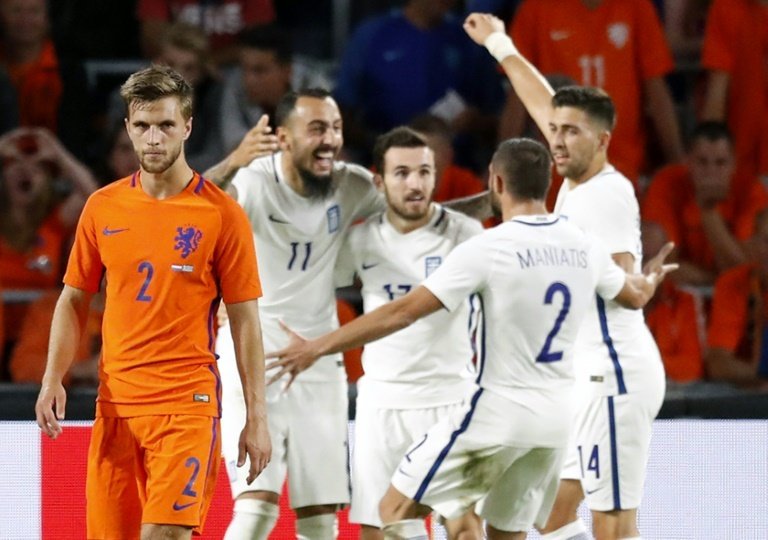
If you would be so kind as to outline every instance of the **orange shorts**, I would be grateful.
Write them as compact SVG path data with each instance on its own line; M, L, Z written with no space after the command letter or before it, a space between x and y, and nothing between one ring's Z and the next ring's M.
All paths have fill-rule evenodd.
M92 539L109 539L138 538L142 524L169 524L191 527L196 532L200 533L213 496L220 460L220 420L214 417L187 415L158 415L126 418L100 417L94 421L88 456L86 489L87 507L87 538Z

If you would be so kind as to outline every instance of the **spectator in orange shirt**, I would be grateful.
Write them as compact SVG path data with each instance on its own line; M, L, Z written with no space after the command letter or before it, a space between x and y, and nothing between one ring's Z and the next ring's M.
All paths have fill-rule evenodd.
M61 261L67 240L77 221L86 199L98 186L89 170L65 149L54 135L42 128L18 128L0 138L0 157L3 161L0 188L0 278L5 288L50 288L59 286L61 275Z
M62 381L73 360L91 300L106 276L102 354L99 366L99 393L89 452L86 488L87 537L92 538L158 538L191 539L193 529L200 533L212 498L220 460L221 382L213 350L215 313L221 298L226 301L247 410L246 422L239 439L240 466L250 457L249 483L264 469L271 455L264 396L264 362L257 300L261 293L253 240L246 215L232 198L188 167L183 146L192 128L192 89L179 74L167 67L151 67L131 75L121 89L127 110L126 127L141 164L140 170L97 191L89 199L81 215L64 281L65 285L54 312L48 360L35 410L40 429L54 440L60 434L67 396Z
M686 164L671 165L659 171L652 180L644 197L641 214L644 220L661 224L669 240L676 243L675 251L680 267L675 278L676 282L699 286L711 286L720 272L747 261L743 243L752 235L756 215L768 206L768 192L759 182L735 181L735 161L731 136L725 124L717 122L705 122L696 127L691 137Z
M62 275L62 261L66 254L74 227L87 197L97 186L89 170L67 151L51 132L40 128L19 128L0 137L0 281L5 289L58 289ZM10 349L16 340L28 305L22 301L5 305L5 338Z
M745 179L758 176L764 179L768 176L768 140L765 136L768 125L768 72L765 67L768 47L768 0L714 0L709 10L704 40L701 64L709 72L704 105L701 113L702 119L726 121L734 134L736 159L739 167L744 169Z
M653 334L660 351L667 379L681 383L686 383L702 380L704 376L702 353L702 340L699 329L701 314L698 301L691 293L681 290L672 280L666 280L659 288L655 296L645 307L646 324ZM647 222L642 225L643 254L645 259L658 252L666 241L666 234L657 223Z
M757 219L757 224L752 243L752 263L733 268L720 276L715 285L707 338L708 351L705 356L707 377L711 380L728 382L744 388L768 389L768 212L763 212Z
M509 32L520 52L544 74L563 74L583 85L601 87L614 99L619 122L612 134L609 156L611 163L637 186L638 178L644 169L646 141L644 111L648 111L660 145L670 163L682 159L683 151L674 104L664 78L673 68L673 61L657 15L650 0L527 0L522 2L511 22ZM525 111L514 92L510 90L500 126L501 138L521 135L525 123Z

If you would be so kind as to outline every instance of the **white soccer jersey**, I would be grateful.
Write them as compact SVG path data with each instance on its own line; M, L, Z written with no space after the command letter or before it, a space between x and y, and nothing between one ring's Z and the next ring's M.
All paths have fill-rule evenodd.
M642 311L623 308L615 302L596 297L582 327L577 340L575 365L577 384L588 386L591 395L617 395L638 390L649 384L658 384L662 364L655 342L645 323ZM608 164L597 175L569 190L568 180L563 183L556 202L556 212L586 232L601 240L610 253L631 253L634 257L634 272L641 272L642 252L639 208L631 182Z
M238 194L238 201L247 214L255 235L260 277L264 295L259 299L259 304L265 351L277 350L287 345L287 335L278 325L279 320L309 339L338 328L333 282L333 272L338 252L345 235L352 223L384 209L384 201L373 185L371 173L359 166L342 162L335 163L333 174L337 187L333 195L323 200L308 199L299 195L284 182L281 165L281 153L257 159L238 171L233 180ZM322 358L299 377L302 381L318 381L345 378L341 355L333 355Z
M423 283L450 311L460 306L469 294L477 293L481 300L484 324L479 333L478 354L480 358L478 382L481 387L531 411L530 419L514 418L527 425L508 444L526 446L563 447L567 440L571 418L568 412L572 407L572 349L579 327L596 291L611 299L622 289L626 275L612 260L603 246L566 221L553 216L537 216L519 216L457 246L440 268Z
M362 359L365 375L358 383L361 394L371 406L398 409L434 407L459 401L470 387L471 370L467 369L473 355L470 338L472 314L467 300L455 312L440 311L418 321L409 327L365 346ZM351 285L354 273L360 277L365 312L369 312L386 303L403 295L419 284L442 264L449 252L464 240L481 233L483 229L478 221L435 204L433 215L428 224L405 234L398 232L391 224L384 213L371 217L364 223L353 226L337 261L337 286Z

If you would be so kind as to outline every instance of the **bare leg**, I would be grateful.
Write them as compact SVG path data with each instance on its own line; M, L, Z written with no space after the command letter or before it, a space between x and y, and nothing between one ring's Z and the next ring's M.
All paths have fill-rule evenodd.
M578 508L584 497L580 482L578 480L564 479L560 481L556 499L552 511L545 527L539 531L543 534L546 534L557 530L566 525L578 520Z
M593 534L596 540L619 540L625 538L634 538L640 536L637 526L637 509L629 509L605 512L597 511L592 511L593 525Z

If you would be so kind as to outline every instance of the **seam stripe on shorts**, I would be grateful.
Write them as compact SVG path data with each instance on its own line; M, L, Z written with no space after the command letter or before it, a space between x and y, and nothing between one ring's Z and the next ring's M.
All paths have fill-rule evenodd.
M216 480L211 473L211 468L213 465L215 459L220 459L220 457L214 455L214 449L216 446L216 441L218 436L219 418L211 417L212 423L211 430L212 428L212 436L208 459L208 465L206 473L206 478L203 487L203 497L207 492L207 487L210 482L215 482ZM201 517L204 510L204 505L200 504Z
M461 433L465 432L468 427L480 396L483 392L483 387L476 391L472 398L470 408L458 429L453 432L448 443L441 452L417 491L414 497L414 501L419 502L423 496L429 484L443 461L458 437Z
M616 429L614 405L614 396L607 397L608 405L610 436L611 466L614 510L621 510L620 490L619 481L618 453L616 437Z
M614 347L612 339L609 332L605 307L605 302L598 294L596 298L601 330L604 342L607 348L615 370L619 394L626 394L627 390L625 385L622 368L616 351Z

